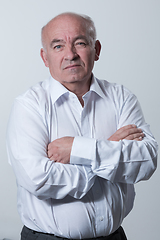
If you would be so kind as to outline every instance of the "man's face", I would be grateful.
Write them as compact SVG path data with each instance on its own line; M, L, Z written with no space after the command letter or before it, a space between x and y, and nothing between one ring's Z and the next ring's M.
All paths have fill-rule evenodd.
M91 44L91 39L87 32L86 26L83 21L78 18L72 16L66 16L60 17L55 19L46 27L44 36L45 42L45 49L41 49L41 55L46 67L49 67L50 72L52 77L67 87L67 85L77 82L87 82L91 77L91 73L94 65L94 61L98 59L97 54L99 55L98 51L95 47L96 44Z

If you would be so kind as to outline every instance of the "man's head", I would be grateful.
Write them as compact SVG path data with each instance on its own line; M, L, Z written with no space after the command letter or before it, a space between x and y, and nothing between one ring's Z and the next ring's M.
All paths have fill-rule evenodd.
M94 61L98 61L99 57L101 46L99 41L96 41L96 33L95 29L94 24L90 18L82 16L77 14L71 13L64 13L59 15L50 21L47 25L42 28L42 41L43 47L41 50L41 56L44 62L46 67L49 67L50 72L53 78L54 78L68 88L72 84L81 83L82 85L88 83L91 78L91 75L94 64Z

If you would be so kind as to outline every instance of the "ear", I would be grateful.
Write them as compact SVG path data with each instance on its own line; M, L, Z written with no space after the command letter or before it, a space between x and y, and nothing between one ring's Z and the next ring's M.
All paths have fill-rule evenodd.
M47 56L47 55L46 51L42 48L41 47L40 54L40 55L46 67L49 67Z
M99 40L96 40L95 45L95 61L98 61L99 59L100 54L101 50L101 44Z

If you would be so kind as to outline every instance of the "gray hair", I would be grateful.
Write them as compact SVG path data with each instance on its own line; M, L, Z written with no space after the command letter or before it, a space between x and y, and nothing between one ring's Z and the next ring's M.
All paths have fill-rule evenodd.
M90 38L90 42L92 46L95 43L97 35L95 25L93 21L89 16L75 13L69 12L64 12L66 13L62 13L58 15L49 21L46 25L42 27L41 32L41 38L42 46L45 48L44 34L44 30L45 28L51 21L60 16L66 15L70 15L79 17L83 19L86 25L86 28Z

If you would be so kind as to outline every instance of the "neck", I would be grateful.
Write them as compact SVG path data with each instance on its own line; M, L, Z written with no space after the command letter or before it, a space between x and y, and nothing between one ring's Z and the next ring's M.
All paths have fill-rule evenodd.
M83 83L84 82L79 82L69 83L63 84L67 89L75 94L78 98L83 108L84 104L84 100L83 102L82 96L89 91L91 82L91 77L88 81Z

